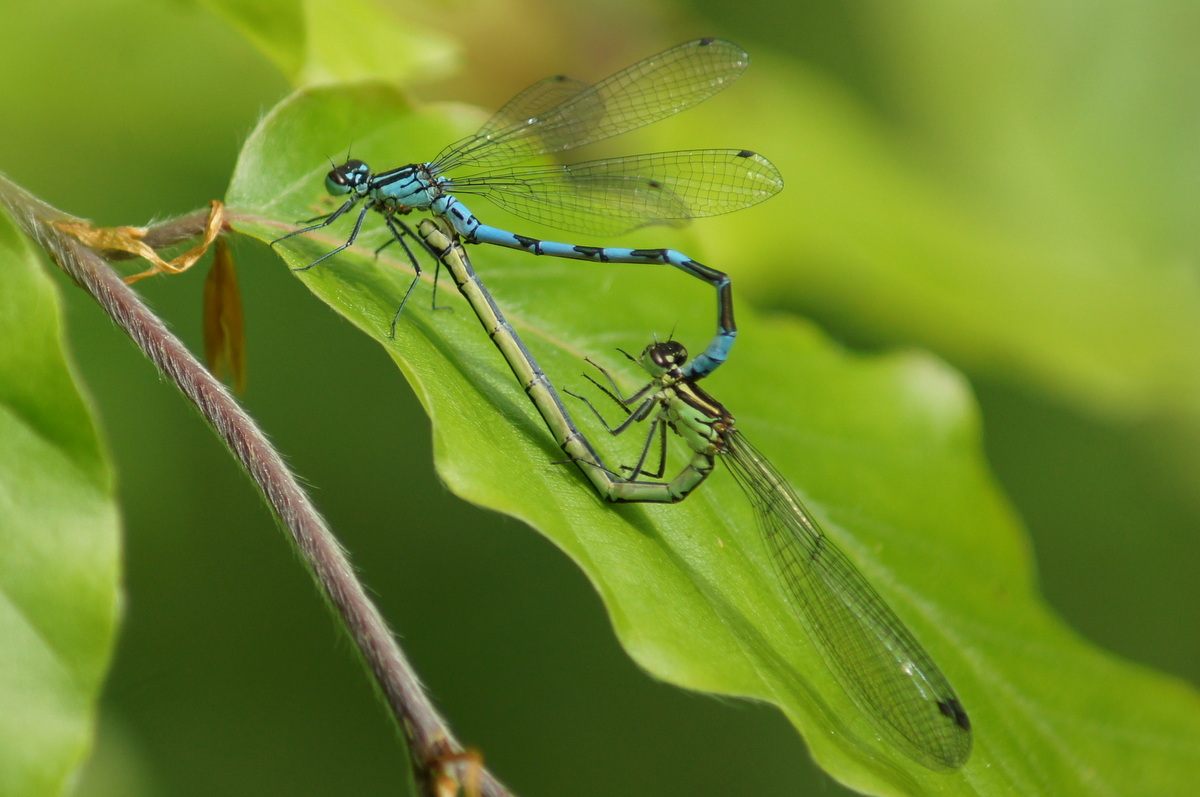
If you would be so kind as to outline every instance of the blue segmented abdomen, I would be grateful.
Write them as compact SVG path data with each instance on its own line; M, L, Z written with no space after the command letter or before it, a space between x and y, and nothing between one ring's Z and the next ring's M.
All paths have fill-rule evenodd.
M653 249L587 246L544 240L514 233L482 223L463 203L452 196L444 193L430 205L430 210L447 219L466 242L484 243L525 251L532 254L602 263L649 264L670 265L702 280L716 288L718 309L718 332L704 352L692 360L685 369L686 375L701 378L711 373L727 359L737 334L733 311L730 278L724 273L708 266L674 249L658 248Z

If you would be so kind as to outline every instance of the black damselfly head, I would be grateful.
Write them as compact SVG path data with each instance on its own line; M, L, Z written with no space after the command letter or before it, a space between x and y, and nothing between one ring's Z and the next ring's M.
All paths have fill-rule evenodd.
M673 341L651 343L644 351L640 360L642 364L653 377L657 377L684 365L688 358L687 350L681 343Z
M325 181L325 186L328 193L335 196L340 196L355 191L366 184L370 176L370 168L363 162L356 159L351 159L327 173Z

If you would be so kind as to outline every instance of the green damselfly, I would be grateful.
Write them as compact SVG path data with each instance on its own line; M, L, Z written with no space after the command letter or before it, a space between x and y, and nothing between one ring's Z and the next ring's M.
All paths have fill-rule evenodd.
M552 384L499 308L475 272L465 248L456 232L444 220L428 218L418 223L417 236L422 244L450 273L460 292L471 306L478 319L541 415L548 428L569 459L564 461L577 464L603 498L613 502L675 502L683 499L689 490L678 487L694 478L690 473L683 475L671 486L624 478L608 468L583 433L579 431Z
M687 351L679 342L654 342L635 360L649 373L651 381L631 396L623 396L610 374L598 366L609 385L587 377L629 414L621 424L612 428L588 400L583 399L610 432L618 435L641 421L650 425L639 459L624 485L618 485L616 499L673 503L683 499L713 471L717 459L724 461L750 501L787 600L841 686L887 738L917 762L938 771L962 767L971 754L972 736L968 714L941 670L890 607L816 521L780 473L741 433L731 412L696 384L699 378L686 372ZM672 482L645 481L642 477L662 478L664 455L655 473L645 470L646 463L657 434L665 451L667 429L683 438L693 453L690 462Z
M646 420L651 425L637 463L626 477L607 468L592 445L577 428L554 388L475 274L465 250L452 230L427 218L418 225L419 240L446 267L564 451L584 472L604 499L615 502L678 503L710 475L718 457L725 461L751 502L788 601L840 684L886 737L917 762L936 770L958 769L969 759L972 743L970 723L964 708L940 669L899 618L821 528L779 472L742 435L729 411L695 383L701 378L684 370L688 352L676 341L653 343L636 359L651 376L651 382L631 396L624 397L607 371L597 366L610 385L590 380L630 414L622 424L612 428L586 399L582 399L614 435ZM663 475L662 465L653 474L644 468L656 434L665 446L667 429L680 434L694 453L689 463L672 481L653 481Z

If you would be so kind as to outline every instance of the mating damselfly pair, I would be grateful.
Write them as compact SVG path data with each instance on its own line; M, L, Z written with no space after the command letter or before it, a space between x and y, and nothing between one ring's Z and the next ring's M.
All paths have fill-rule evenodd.
M303 268L310 268L354 244L370 209L379 212L419 278L422 268L405 239L417 240L445 264L558 441L604 498L615 502L679 502L710 475L718 457L727 461L753 506L784 593L838 681L884 734L913 759L936 770L959 768L970 755L971 733L965 710L938 667L894 613L813 519L783 478L741 435L730 413L695 384L724 362L736 336L729 277L671 249L633 249L543 241L483 224L454 194L481 194L519 216L576 231L610 235L653 224L678 225L692 218L743 209L775 194L783 183L769 161L746 150L706 150L631 156L550 167L519 168L515 165L535 157L571 150L655 122L707 99L740 75L748 63L748 54L729 42L703 38L665 51L593 85L560 76L540 81L510 101L476 133L448 147L434 160L376 173L360 160L350 160L330 172L325 183L330 194L348 197L338 209L283 238L327 227L357 206L361 207L347 242ZM652 343L638 359L652 381L628 399L612 383L598 386L630 413L626 422L608 429L616 434L643 420L651 426L640 460L625 471L609 469L572 420L553 387L481 283L458 239L468 243L490 243L544 255L603 263L655 263L672 265L714 286L718 296L718 333L702 354L690 361L681 343ZM695 452L687 467L671 481L662 482L644 466L652 440L670 428ZM426 219L415 232L402 218L416 210L430 211L442 224ZM445 173L470 166L484 171L453 179ZM415 278L398 305L397 318L416 283Z

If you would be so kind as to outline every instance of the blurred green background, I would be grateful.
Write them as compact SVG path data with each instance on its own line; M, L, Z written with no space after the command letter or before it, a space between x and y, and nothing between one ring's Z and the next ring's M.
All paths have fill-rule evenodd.
M413 86L421 99L459 99L492 108L536 78L561 71L595 79L641 56L697 35L722 35L748 48L756 62L738 90L765 93L772 80L799 72L818 108L785 96L776 112L795 133L786 152L769 124L739 121L732 145L764 150L783 170L789 187L771 206L789 237L777 270L737 275L740 301L807 316L852 347L927 346L969 374L981 406L989 461L1028 528L1045 596L1080 633L1123 656L1195 682L1200 678L1197 460L1196 263L1198 12L1182 3L1012 4L1002 12L854 1L661 4L497 2L386 6L435 52L457 40L463 59L443 58L442 80ZM432 472L428 420L386 355L313 298L262 245L234 242L248 315L250 381L245 403L308 482L461 738L485 751L488 765L522 794L829 794L841 790L810 764L799 738L775 710L685 693L645 678L617 646L595 594L570 562L524 526L451 497ZM392 794L404 761L360 671L255 493L208 430L82 293L61 279L73 345L117 464L127 525L125 626L103 706L98 754L79 794ZM4 25L21 32L0 55L13 79L1 83L0 171L53 204L102 224L135 224L196 209L224 193L243 136L290 88L288 78L216 15L189 3L51 1L37 9L9 4ZM183 337L199 349L200 272L137 286ZM810 158L824 146L856 168L824 181ZM709 225L714 253L723 245L721 221ZM963 295L994 297L994 304L966 304Z

